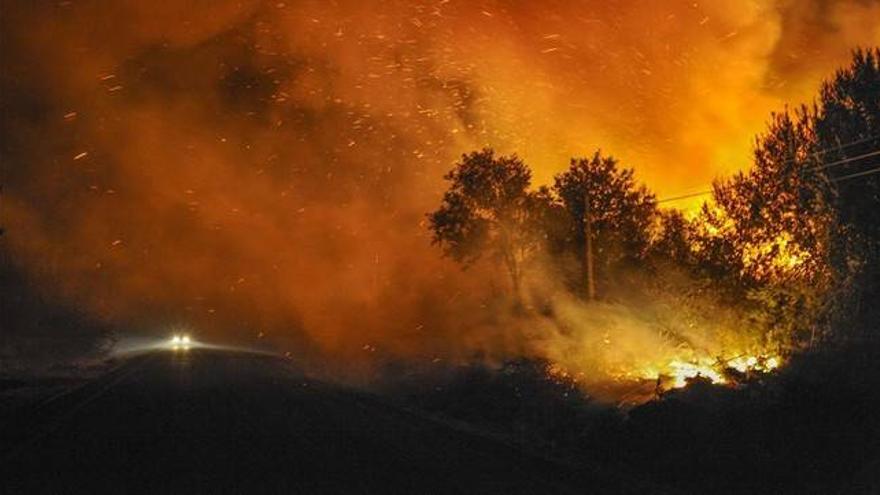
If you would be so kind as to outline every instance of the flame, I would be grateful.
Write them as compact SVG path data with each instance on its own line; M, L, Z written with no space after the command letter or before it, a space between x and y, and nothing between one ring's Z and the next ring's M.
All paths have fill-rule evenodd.
M579 383L590 392L602 391L597 396L605 395L612 399L633 403L643 402L652 399L656 393L685 387L697 378L707 380L714 385L733 387L743 380L742 376L737 377L736 372L748 378L771 373L777 370L783 363L782 357L770 352L724 358L713 358L706 356L691 359L677 358L664 362L648 363L640 362L622 363L609 372L608 382L595 382L583 383L587 375L583 372L575 372L557 362L552 363L548 369L549 376L554 379Z
M770 241L750 244L743 249L743 261L746 266L754 266L769 257L769 267L784 272L789 272L803 265L810 257L810 253L793 240L790 233L783 231Z
M724 384L726 381L722 374L712 367L711 363L707 363L705 359L697 363L677 361L671 361L668 366L671 371L672 381L671 388L680 388L685 386L690 378L704 377L716 384Z
M666 379L667 388L680 388L686 386L689 380L699 377L707 379L712 383L722 385L731 384L731 380L725 377L729 368L741 373L768 373L775 370L780 366L781 357L770 354L762 354L758 355L744 355L729 359L713 359L705 357L689 361L676 359L670 361L664 366L649 366L642 369L641 377L645 379Z
M692 380L698 378L704 378L717 385L732 385L736 383L727 377L731 369L744 374L769 373L779 368L782 361L781 357L770 353L750 355L741 355L728 359L703 357L690 360L674 359L663 365L648 365L639 367L637 372L625 371L617 376L617 380L630 380L639 379L659 382L661 388L665 390L685 387Z
M741 373L754 372L769 372L777 369L780 365L780 358L776 356L768 356L741 356L727 361L727 366Z
M762 130L769 112L813 97L819 80L847 60L852 46L876 43L879 4L855 0L608 2L415 1L359 2L225 0L162 2L127 0L107 9L104 2L6 2L0 20L4 74L0 81L5 162L13 164L4 178L4 253L47 297L127 329L169 319L191 322L210 336L248 342L256 334L319 359L332 356L346 367L363 355L362 346L405 357L441 354L445 357L508 353L507 330L487 308L489 270L478 266L465 274L437 255L421 222L445 189L442 177L460 153L490 145L503 153L518 152L534 170L534 184L546 184L575 157L603 148L630 168L661 198L705 189L713 178L749 165L754 135ZM639 326L613 369L629 375L685 375L710 366L699 361L717 353L713 342L705 356L654 351L652 335ZM787 243L778 262L792 268L804 263L803 254ZM723 235L727 222L705 228ZM648 354L648 364L629 355Z

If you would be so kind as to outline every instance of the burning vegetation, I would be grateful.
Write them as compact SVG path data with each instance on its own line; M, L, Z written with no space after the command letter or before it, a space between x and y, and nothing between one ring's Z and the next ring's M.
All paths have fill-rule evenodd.
M877 159L875 51L865 51L823 87L816 107L776 115L754 147L751 141L771 110L811 98L818 80L849 60L851 47L876 44L877 3L857 1L720 2L461 2L185 1L166 3L126 0L109 7L99 2L5 2L0 9L3 182L2 255L7 327L3 358L48 347L20 344L36 334L62 343L68 337L99 341L88 328L135 329L165 337L167 328L183 321L209 339L251 344L257 339L336 377L355 380L389 362L498 363L521 356L543 357L587 387L636 380L641 388L670 388L698 375L734 383L730 370L754 374L789 361L789 355L842 332L844 321L870 311L875 227L870 215L875 176L843 177L869 171ZM723 175L703 207L699 195L672 202L676 194L698 190ZM430 246L431 233L451 258L469 266L464 273ZM470 149L451 173L441 180L458 155Z
M512 320L510 330L523 333L531 351L553 363L552 373L596 390L618 381L612 395L651 397L638 384L653 383L655 393L684 386L694 380L733 385L780 368L792 354L828 341L853 338L849 325L870 325L876 311L860 305L860 314L846 314L846 307L876 292L877 227L862 223L862 210L877 207L880 99L880 50L856 51L852 63L823 85L816 104L772 115L766 132L756 138L753 168L715 183L710 197L696 213L661 208L655 195L635 182L633 170L620 167L616 159L597 151L589 158L573 158L567 171L555 175L552 187L533 187L530 168L517 155L497 156L491 148L464 155L446 178L450 185L439 209L429 215L429 229L445 254L469 266L482 257L494 262L509 276Z
M0 373L33 356L51 364L82 354L105 355L130 330L166 340L169 328L197 328L199 342L271 348L317 376L393 390L391 396L546 447L554 455L576 455L617 468L635 466L691 492L775 493L786 482L822 493L880 472L878 332L880 308L880 4L877 0L549 1L361 0L125 0L111 1L0 1L0 195Z

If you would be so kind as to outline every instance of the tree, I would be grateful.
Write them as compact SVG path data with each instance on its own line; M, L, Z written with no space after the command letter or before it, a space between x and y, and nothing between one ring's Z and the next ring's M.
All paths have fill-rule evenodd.
M568 170L556 176L553 189L571 219L571 236L573 247L579 252L588 251L583 258L584 278L590 284L589 267L591 253L595 260L596 278L599 282L609 277L612 270L624 261L637 261L644 257L650 242L650 231L656 209L655 197L643 186L636 186L632 169L618 169L617 160L610 156L602 156L598 150L591 158L572 159Z
M730 304L741 306L750 314L751 326L759 327L772 341L794 344L812 342L828 330L826 301L833 288L835 277L830 261L832 240L835 236L833 193L818 150L814 122L815 110L803 107L793 112L787 111L772 115L766 131L757 137L752 168L713 185L713 204L704 204L696 223L694 239L696 266L713 280L716 289L727 296ZM782 329L786 339L777 338Z
M836 302L847 301L847 307L839 308L839 313L847 315L847 326L873 327L880 316L880 308L872 302L880 299L880 218L877 214L880 209L880 174L870 172L880 167L880 157L876 154L880 149L880 48L856 50L849 66L837 71L833 78L823 83L820 93L819 110L815 119L815 128L819 147L827 151L823 154L824 162L828 163L827 172L834 186L838 231L833 248L833 260L836 271L841 275L841 298ZM866 175L852 177L860 172Z
M694 235L692 225L680 210L674 209L658 210L658 231L650 246L651 254L673 264L684 266L689 266L693 264L692 244Z
M467 266L486 255L501 262L509 276L516 304L521 304L521 288L524 266L542 243L544 236L541 220L549 213L550 193L545 188L534 192L529 190L531 183L531 171L523 161L516 156L495 156L494 151L488 148L465 155L444 178L450 183L439 209L429 215L429 227L433 234L433 243L442 246L444 254Z
M754 155L754 165L748 172L736 174L731 180L715 182L713 189L714 219L704 207L703 220L716 227L708 232L709 236L726 237L741 263L739 276L749 283L769 282L796 278L812 284L824 283L828 276L828 252L833 216L830 185L817 152L811 113L806 107L792 113L787 111L772 115L767 132L757 137Z
M880 163L880 78L880 50L855 51L852 63L823 84L818 104L772 115L766 132L756 139L753 168L713 185L713 203L704 204L693 231L693 250L700 270L715 280L717 286L750 305L752 321L772 332L783 331L794 345L807 339L814 341L820 329L826 336L838 314L875 314L858 318L863 322L876 322L875 305L859 303L880 298L880 224L875 213L880 207L880 175L872 173ZM868 175L852 177L863 171Z

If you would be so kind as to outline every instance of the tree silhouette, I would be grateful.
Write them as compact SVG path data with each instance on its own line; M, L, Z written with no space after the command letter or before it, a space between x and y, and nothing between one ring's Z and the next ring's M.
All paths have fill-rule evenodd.
M662 258L666 261L676 265L689 266L693 264L692 244L694 236L694 227L680 210L674 209L658 211L658 232L650 247L652 255Z
M880 157L871 154L880 150L880 50L856 51L851 64L822 85L818 104L772 115L766 131L757 137L752 168L713 185L713 202L704 204L692 231L692 250L697 270L715 281L717 288L750 304L754 322L774 332L814 341L818 331L828 332L836 315L874 309L875 305L858 302L880 298L880 221L875 213L880 207L880 174L870 174L880 164ZM850 174L870 172L856 180L848 180ZM861 317L861 321L875 321L876 317Z
M796 110L773 114L765 132L756 138L753 167L726 180L716 181L713 187L713 204L704 205L698 219L695 239L697 267L716 281L715 288L729 296L730 304L742 306L750 313L753 326L759 328L776 342L788 341L791 345L812 342L828 328L822 324L826 298L832 287L834 277L830 267L830 244L835 232L831 185L823 169L813 125L815 112L802 106Z
M715 182L712 195L717 209L716 219L705 218L718 224L715 232L709 232L710 236L727 237L735 255L741 259L739 276L756 283L796 278L815 284L827 279L829 237L833 228L830 184L822 168L821 158L816 152L816 141L812 123L812 114L806 107L796 111L773 114L766 133L758 136L754 153L754 166L747 172L737 174L728 180Z
M591 158L572 159L568 170L555 176L553 190L570 216L572 247L582 253L585 249L589 229L597 273L596 278L600 281L609 277L611 270L624 261L635 261L643 258L650 243L650 229L656 209L655 197L643 186L637 186L633 177L633 169L618 169L617 160L610 156L602 156L598 150ZM586 278L588 270L588 256L584 256L584 272Z
M839 312L848 315L849 325L873 328L880 315L880 308L873 302L880 299L880 215L880 174L870 172L880 166L880 156L873 154L880 150L880 47L867 50L856 50L849 66L837 71L833 77L822 85L819 100L819 110L815 120L815 128L819 147L829 151L824 154L824 162L834 164L826 171L834 184L835 202L840 235L834 238L834 263L837 271L848 276L843 290L850 304ZM849 176L865 172L869 174L856 177Z
M433 243L441 246L445 254L467 266L486 255L502 263L509 276L516 304L521 304L521 283L525 264L541 244L544 237L542 220L547 214L550 201L549 191L542 189L536 192L530 191L531 171L523 161L516 156L496 156L493 150L489 148L463 155L452 171L443 177L450 183L439 209L429 215L429 227L433 234Z

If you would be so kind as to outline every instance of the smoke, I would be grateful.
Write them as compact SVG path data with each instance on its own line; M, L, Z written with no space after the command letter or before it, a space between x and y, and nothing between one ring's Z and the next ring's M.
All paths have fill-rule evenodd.
M506 332L492 304L505 281L486 264L464 273L437 254L424 228L424 213L436 207L444 185L441 178L459 154L487 145L523 156L544 183L574 156L602 147L636 168L641 178L662 195L703 188L713 177L747 165L751 140L773 108L810 97L822 75L846 60L853 45L880 43L879 2L662 2L469 2L251 1L3 2L0 90L3 165L3 248L14 264L57 303L85 308L96 318L124 327L164 332L168 325L186 323L211 337L245 342L261 334L303 354L347 360L364 355L455 357L481 350L504 353L521 345Z
M666 388L675 378L682 379L680 366L690 363L702 365L702 373L714 373L718 365L743 356L777 356L778 349L750 325L743 311L729 306L697 290L698 284L672 269L666 268L654 274L662 282L627 277L611 290L606 301L585 302L563 291L554 290L544 293L549 307L548 316L537 316L527 334L530 353L544 357L598 397L619 401L629 393L646 391L644 385L662 377Z

